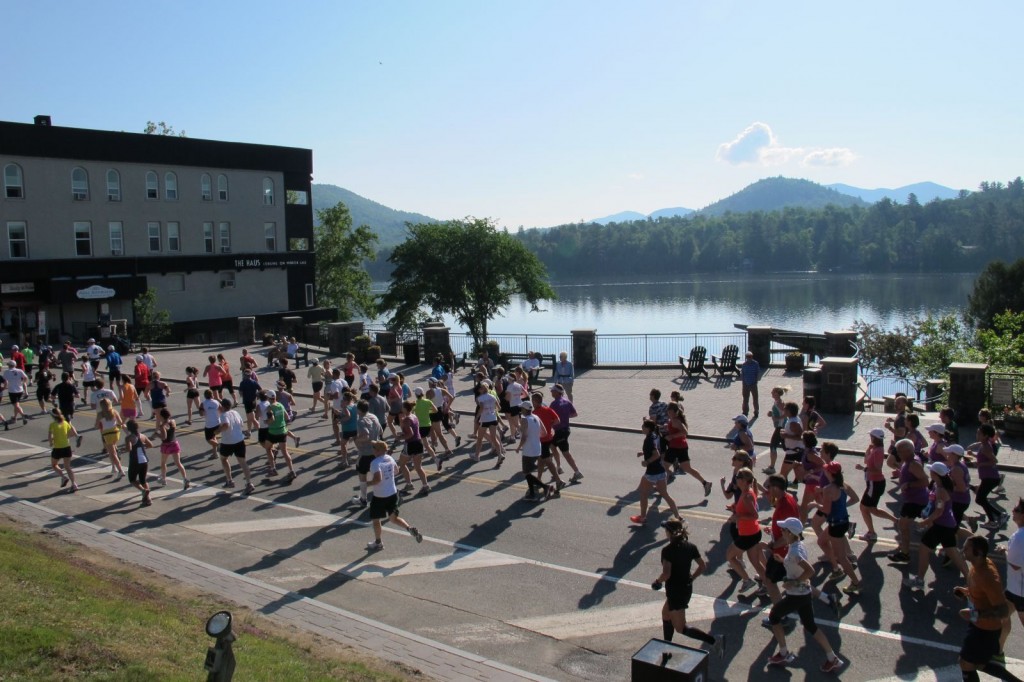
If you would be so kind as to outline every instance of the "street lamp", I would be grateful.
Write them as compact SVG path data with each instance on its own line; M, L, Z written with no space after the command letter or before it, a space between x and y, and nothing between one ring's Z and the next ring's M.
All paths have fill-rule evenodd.
M235 661L231 644L236 639L232 632L232 614L228 611L219 611L211 616L206 623L206 631L207 635L216 639L216 644L208 649L204 667L208 672L207 682L231 682L235 667Z

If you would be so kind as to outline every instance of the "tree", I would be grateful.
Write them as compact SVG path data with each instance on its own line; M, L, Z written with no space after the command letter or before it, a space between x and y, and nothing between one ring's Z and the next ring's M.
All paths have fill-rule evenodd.
M349 211L343 202L333 207L319 210L317 214L321 224L315 231L314 248L316 256L316 277L318 298L321 305L336 308L341 319L347 319L357 315L370 316L376 314L376 300L371 291L372 280L363 263L374 260L377 237L368 226L362 225L354 229Z
M1008 266L1003 261L992 261L984 269L976 280L972 291L968 298L968 314L972 322L980 329L990 328L996 315L1005 311L1024 312L1024 259L1020 259Z
M170 314L167 310L158 308L155 289L148 289L133 300L133 318L136 340L143 342L152 342L165 340L170 336L171 330Z
M520 294L536 311L539 301L554 299L556 295L548 283L546 270L541 261L513 236L499 229L489 219L468 218L440 223L408 225L409 236L405 242L395 248L388 260L394 266L391 285L381 300L381 309L394 312L389 325L396 328L407 328L421 316L423 310L454 315L469 331L478 347L487 341L487 323L509 304L513 294Z
M143 133L151 136L154 134L162 136L175 136L185 138L187 133L183 130L179 133L171 126L162 121L155 123L152 121L148 121Z

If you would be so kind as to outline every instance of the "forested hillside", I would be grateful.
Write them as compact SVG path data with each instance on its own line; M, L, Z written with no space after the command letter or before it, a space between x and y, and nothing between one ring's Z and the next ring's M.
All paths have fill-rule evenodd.
M1008 184L984 182L976 193L963 192L958 199L936 200L923 205L914 198L900 205L886 199L871 206L827 206L821 209L789 208L773 212L730 213L722 216L697 215L605 225L571 224L544 230L519 230L518 237L545 262L553 281L596 280L612 277L664 277L682 273L736 269L768 271L838 270L852 272L932 272L978 270L995 258L1011 261L1024 257L1024 181L1019 177Z
M719 216L729 212L740 213L755 211L773 211L791 207L815 209L831 205L844 207L867 205L863 200L837 191L805 179L774 177L759 180L736 193L718 201L698 211L698 215Z
M312 189L312 200L315 217L318 210L330 208L341 202L345 204L351 214L354 226L367 225L377 234L380 247L389 247L401 243L406 237L406 222L419 223L433 222L434 219L420 214L396 210L360 196L346 189L331 184L313 184Z

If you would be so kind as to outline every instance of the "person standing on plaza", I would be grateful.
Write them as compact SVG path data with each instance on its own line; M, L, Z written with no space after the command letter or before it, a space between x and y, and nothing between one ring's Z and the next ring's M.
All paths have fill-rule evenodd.
M759 406L758 383L760 378L761 370L760 364L754 358L753 353L748 351L745 356L745 360L739 367L741 378L742 404L742 414L748 417L750 404L752 401L755 418L759 415Z
M8 397L13 407L14 413L12 419L16 422L20 414L24 426L28 423L28 418L21 404L26 395L26 388L29 383L29 378L24 371L18 368L14 360L7 360L7 369L3 371L3 377L7 384Z
M128 451L128 482L142 493L141 507L151 506L150 489L147 481L148 473L148 458L146 452L146 447L153 447L152 442L144 435L139 433L138 423L133 419L126 423L127 434L126 439L126 444Z
M693 591L693 582L706 571L706 563L697 547L690 541L685 523L677 517L673 517L662 523L669 543L662 548L660 556L662 571L652 584L653 590L658 591L664 586L666 594L666 600L662 610L663 640L671 642L675 632L710 645L711 651L719 658L724 657L725 635L715 637L702 630L687 625L686 613Z
M377 417L371 413L369 403L365 400L361 400L356 404L358 416L355 444L357 455L356 469L359 481L359 494L354 497L352 501L363 509L367 506L368 486L368 476L371 464L375 456L374 451L374 443L380 441L383 436L383 428Z
M114 346L110 345L107 349L105 356L108 374L111 389L116 391L118 400L122 398L121 378L122 380L121 368L123 361L122 357L116 350Z
M663 456L660 450L660 438L656 422L648 418L643 421L642 430L644 437L641 451L637 453L638 457L642 458L641 465L645 467L645 472L641 478L638 488L640 503L640 513L629 518L633 524L642 525L646 523L649 502L648 498L653 489L669 507L674 518L679 516L678 508L667 490L667 473L664 466Z
M810 578L815 574L802 540L803 524L798 518L792 517L779 522L783 538L788 547L783 563L786 573L784 584L785 596L772 607L768 617L779 650L767 660L770 666L785 666L794 662L797 656L788 650L783 620L789 613L797 612L806 633L812 636L826 654L826 660L820 668L821 672L832 673L842 668L844 663L833 650L824 633L818 627L814 618Z
M374 457L370 464L368 485L373 486L373 497L370 503L370 514L375 539L367 544L367 550L372 551L383 550L384 546L382 539L382 524L385 519L390 520L408 531L418 543L422 542L423 537L416 527L412 526L399 515L400 498L395 481L396 462L388 453L388 446L386 442L378 440L372 442Z
M958 598L967 600L967 606L959 611L960 618L968 622L968 630L960 651L959 664L964 682L979 682L978 670L999 679L1020 682L1020 678L1015 676L994 660L1000 652L1000 636L1004 621L1009 615L1009 605L1002 587L998 569L988 556L989 544L986 537L975 535L966 540L963 550L963 557L968 565L968 586L956 586L953 591Z
M915 449L913 441L903 438L895 442L895 454L889 454L888 465L898 470L899 491L902 501L898 523L898 548L889 554L887 558L896 563L906 563L910 561L909 553L911 530L914 521L920 517L928 502L928 476L919 460L915 457Z
M176 423L167 407L161 409L159 415L158 436L161 440L160 450L161 454L161 461L159 482L161 486L166 486L167 466L167 459L171 458L182 478L183 491L190 487L190 481L181 460L181 447L176 434Z
M577 483L585 477L577 465L569 450L569 439L571 432L569 420L578 416L574 405L565 396L565 388L560 384L555 384L551 389L552 400L549 406L559 417L559 422L555 428L555 434L552 445L555 450L556 465L561 469L558 459L561 454L574 472L570 479L570 483Z
M232 408L232 403L227 399L221 399L218 408L218 427L221 437L221 441L219 451L221 464L225 474L226 481L223 487L227 489L235 488L229 458L234 455L241 468L246 484L244 491L246 495L251 494L255 489L251 476L251 472L246 456L246 445L242 419L240 415Z
M569 361L566 351L560 351L558 361L555 365L553 372L553 376L554 382L562 385L569 400L573 401L574 370L573 363Z
M882 518L896 524L898 519L886 510L878 507L885 488L886 481L883 469L885 459L884 444L885 432L880 428L874 428L869 433L870 443L865 452L863 463L858 463L855 468L864 472L865 484L865 490L860 502L861 515L866 527L866 532L859 537L866 542L876 542L878 537L874 527L874 517Z
M65 419L59 409L55 408L51 410L53 421L49 426L48 439L51 450L51 467L61 478L60 488L66 488L70 482L69 493L75 493L78 489L71 463L73 453L70 442L70 438L73 434L77 439L77 445L81 445L81 437L73 425Z

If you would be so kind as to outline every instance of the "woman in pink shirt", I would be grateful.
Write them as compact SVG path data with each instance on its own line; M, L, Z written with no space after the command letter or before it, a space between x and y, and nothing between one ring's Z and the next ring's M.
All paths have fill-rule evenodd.
M203 375L207 378L209 387L218 403L221 397L223 382L223 369L217 363L217 358L211 354L208 358L209 364L204 368Z
M870 431L870 444L865 452L863 464L856 464L856 469L864 471L866 488L860 502L860 509L862 517L868 530L859 538L869 543L878 539L874 529L873 517L882 518L894 523L898 520L887 510L877 507L885 488L885 476L883 470L885 458L884 444L885 434L884 429L876 428Z

